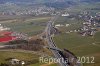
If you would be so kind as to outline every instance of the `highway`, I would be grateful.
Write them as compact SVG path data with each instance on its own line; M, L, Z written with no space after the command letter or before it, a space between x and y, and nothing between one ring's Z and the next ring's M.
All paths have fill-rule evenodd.
M57 59L62 58L63 58L63 61L59 62L59 66L71 66L70 63L71 62L67 62L66 64L66 58L62 52L62 50L57 47L53 40L51 36L51 31L53 27L53 25L55 21L56 19L57 21L57 17L58 18L60 14L54 17L49 21L48 22L47 26L45 30L46 36L46 40L48 44L49 49L51 50L55 57L55 58L59 58ZM82 66L81 63L77 63L77 60L79 59L75 58L77 56L73 56L70 52L67 52L69 56L70 55L73 59L74 57L74 59L76 62L76 64L72 66ZM69 59L68 58L68 60L69 60Z
M53 18L49 21L45 30L46 35L46 39L49 47L52 48L58 49L53 40L51 36L51 29L53 28L53 24L55 20L58 16L57 16ZM56 50L52 50L51 48L52 53L54 54L55 58L58 58L59 59L64 57L60 56L62 55L58 53L60 52ZM67 63L61 62L58 64L61 66L69 66Z

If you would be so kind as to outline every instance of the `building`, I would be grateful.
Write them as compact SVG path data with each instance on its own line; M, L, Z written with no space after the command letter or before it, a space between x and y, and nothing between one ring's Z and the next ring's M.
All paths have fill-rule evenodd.
M61 15L64 17L70 16L70 14L66 13Z
M66 24L66 28L67 27L71 24Z
M8 61L11 63L9 64L14 65L18 64L25 65L25 62L23 61L21 61L17 59L12 59Z
M65 25L60 24L56 24L55 27L61 27Z

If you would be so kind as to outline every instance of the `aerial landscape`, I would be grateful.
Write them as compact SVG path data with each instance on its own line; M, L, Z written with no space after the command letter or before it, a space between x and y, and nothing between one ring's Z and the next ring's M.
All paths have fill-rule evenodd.
M0 0L0 66L100 66L100 0Z

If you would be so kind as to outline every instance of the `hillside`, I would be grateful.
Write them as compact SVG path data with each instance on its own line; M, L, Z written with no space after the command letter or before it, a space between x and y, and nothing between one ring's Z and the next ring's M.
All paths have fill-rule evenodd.
M50 2L48 3L53 2L64 2L68 1L79 2L79 1L84 2L100 2L100 0L18 0L20 1L16 0L0 0L0 3L9 2L27 2L34 3L32 2L37 3L44 3L48 2L46 3Z
M18 0L20 1L16 0L0 0L0 4L5 4L3 3L9 2L17 4L22 4L20 5L25 4L39 4L37 5L42 4L50 7L61 8L67 7L78 4L79 3L87 2L87 3L100 2L100 0Z

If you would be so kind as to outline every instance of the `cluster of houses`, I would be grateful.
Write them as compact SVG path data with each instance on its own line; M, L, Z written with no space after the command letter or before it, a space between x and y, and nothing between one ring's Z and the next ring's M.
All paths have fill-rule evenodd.
M85 12L86 15L85 15L81 17L83 18L85 22L84 22L82 27L80 29L80 34L82 34L82 36L86 36L87 35L91 36L95 35L96 32L99 25L100 25L98 21L97 22L97 18L99 18L100 18L100 16L96 15L95 16L89 15L87 15L89 13ZM99 19L99 20L100 20L100 19Z
M92 27L91 28L91 24L84 23L82 28L80 30L81 32L79 33L83 35L81 36L86 36L87 35L91 36L95 35L96 31L97 31L96 28Z
M1 5L0 3L1 7L6 6L6 9L7 7L12 7L12 6L15 7L14 9L12 8L12 9L8 9L8 10L2 10L2 11L0 11L0 15L43 15L43 14L52 14L55 11L55 8L52 8L52 7L46 7L46 6L28 6L26 8L23 8L21 6L18 6L17 4L14 4L14 3L6 3ZM17 7L17 8L16 8Z
M82 19L84 21L82 25L79 29L67 31L66 33L77 32L81 34L83 36L94 36L97 31L99 30L100 32L100 11L99 13L95 13L95 14L84 11L83 13L77 14L72 14L66 13L66 12L61 15L63 17L68 17L72 16L71 19L74 20L75 18L78 19ZM55 26L56 28L63 27L68 27L72 24L56 24Z
M18 32L14 32L10 35L12 36L16 36L19 40L23 39L21 40L28 40L29 38L28 39L27 34L22 33Z

